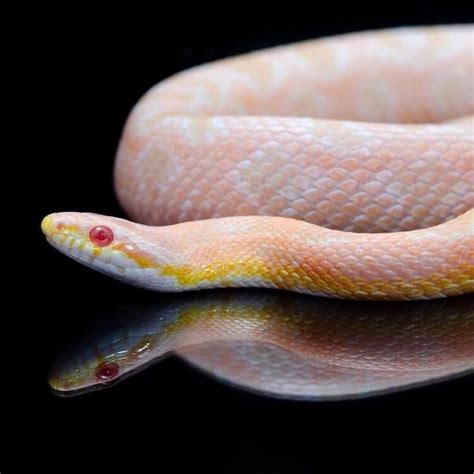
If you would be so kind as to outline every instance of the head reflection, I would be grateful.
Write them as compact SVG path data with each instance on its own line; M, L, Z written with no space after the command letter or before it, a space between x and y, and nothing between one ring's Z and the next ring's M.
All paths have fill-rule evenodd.
M225 290L182 295L167 295L154 303L117 309L118 313L91 337L75 342L75 346L64 352L51 370L50 385L59 394L77 394L89 389L106 386L150 365L168 354L176 354L195 366L225 381L244 388L280 397L314 399L346 397L375 394L384 391L395 390L442 379L474 369L474 297L470 295L442 300L384 303L348 302L273 291L243 290Z

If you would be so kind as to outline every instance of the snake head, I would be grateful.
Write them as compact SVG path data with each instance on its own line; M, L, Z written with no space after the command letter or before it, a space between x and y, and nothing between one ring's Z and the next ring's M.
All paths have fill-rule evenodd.
M156 336L145 334L128 334L125 330L122 334L114 331L100 333L100 328L98 334L90 335L83 340L74 341L61 355L55 362L49 374L48 382L51 388L58 394L77 394L87 390L109 386L146 367L150 364L159 360L169 352L166 342L161 342L160 333Z
M108 341L107 346L97 347L94 341L87 341L89 346L80 341L78 346L71 349L56 360L50 372L48 380L50 387L57 393L65 395L69 394L73 395L89 389L107 386L122 380L148 362L150 358L149 349L150 343L144 337L127 337L123 335L114 340Z
M98 385L112 382L122 375L122 367L116 361L109 361L97 362L95 359L91 358L74 365L73 361L62 361L56 365L49 375L49 385L55 392L62 393L66 393L70 392L75 393Z
M159 299L120 300L97 315L86 328L74 332L74 338L64 345L52 365L48 378L50 387L59 395L74 395L93 389L111 386L159 361L168 355L185 340L188 329L193 327L193 319L189 317L189 306L193 312L199 314L199 304L191 297L187 297L188 305L182 303L185 298L164 297Z
M58 250L75 260L102 273L136 286L147 288L160 269L166 262L167 248L160 245L160 229L148 227L118 218L88 213L63 212L48 215L43 219L41 227L49 243Z

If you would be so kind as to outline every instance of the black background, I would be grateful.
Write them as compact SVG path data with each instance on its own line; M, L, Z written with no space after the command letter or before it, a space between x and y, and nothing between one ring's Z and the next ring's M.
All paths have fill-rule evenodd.
M97 465L93 455L108 466L116 461L149 464L162 472L180 472L181 468L228 473L297 473L321 471L322 467L346 464L351 471L381 459L381 469L398 461L408 468L414 456L426 463L470 458L472 467L473 378L469 377L421 389L369 399L329 403L304 403L267 399L223 386L171 358L111 389L71 399L58 398L48 391L46 372L60 345L114 302L148 298L142 292L128 288L79 266L48 247L38 227L43 216L52 211L74 210L123 215L114 198L111 175L115 151L127 113L142 94L156 82L180 70L218 58L291 41L356 30L414 24L466 22L474 20L472 8L451 2L403 7L392 1L373 5L329 3L283 4L260 11L256 4L223 3L215 7L151 4L96 2L91 8L74 1L65 5L39 4L35 7L22 6L3 27L6 65L3 75L7 82L7 102L13 105L6 117L13 130L4 137L14 143L3 165L5 184L5 228L10 229L4 254L14 277L6 288L15 309L6 311L5 321L17 323L14 329L6 328L4 336L14 346L2 362L17 376L2 382L3 393L12 395L12 426L4 433L22 454L13 456L12 473L24 462L67 471L82 464L91 468ZM27 257L11 245L12 237L23 239L31 254ZM6 462L10 450L3 448L0 463Z

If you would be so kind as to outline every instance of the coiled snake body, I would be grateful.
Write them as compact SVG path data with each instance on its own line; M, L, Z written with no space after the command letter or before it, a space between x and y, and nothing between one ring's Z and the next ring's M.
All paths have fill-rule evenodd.
M364 299L423 299L459 294L474 291L474 150L472 114L474 109L474 29L470 25L385 30L332 37L258 52L194 68L158 84L137 104L127 123L118 152L115 171L116 192L129 216L145 225L95 214L55 213L44 218L42 227L49 241L61 251L87 265L129 283L151 289L171 291L229 286L264 286L334 297Z

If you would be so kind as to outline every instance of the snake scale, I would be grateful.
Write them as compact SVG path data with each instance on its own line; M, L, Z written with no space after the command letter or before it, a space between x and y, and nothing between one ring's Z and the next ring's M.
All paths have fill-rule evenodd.
M389 29L336 36L260 51L192 68L159 83L140 100L128 118L118 152L114 175L117 195L127 214L138 223L96 214L68 212L49 214L41 225L51 245L82 263L131 284L153 290L174 291L221 287L268 287L331 297L374 300L427 299L466 293L474 291L474 140L472 115L474 110L474 29L469 25Z

